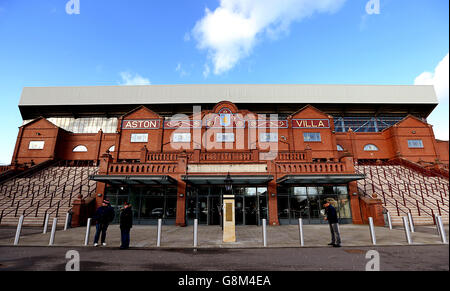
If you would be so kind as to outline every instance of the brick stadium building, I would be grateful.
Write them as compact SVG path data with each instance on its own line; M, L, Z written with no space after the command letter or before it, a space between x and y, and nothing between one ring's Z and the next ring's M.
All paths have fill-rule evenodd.
M383 207L390 211L394 224L400 224L400 217L412 213L416 224L432 224L437 213L448 224L448 178L449 142L435 139L433 128L426 120L438 103L432 86L293 85L175 85L171 86L56 87L23 89L19 107L24 123L19 129L11 165L0 167L0 224L16 223L20 215L25 215L25 224L42 224L46 214L64 221L65 211L74 210L73 225L81 225L106 196L116 208L126 201L133 203L136 223L153 224L160 217L167 224L190 225L195 218L202 224L217 225L221 223L222 200L226 176L231 177L235 199L235 224L258 225L264 217L271 225L292 224L302 217L305 223L324 223L321 214L323 201L329 200L336 206L342 223L363 224L372 216L377 225L384 225Z

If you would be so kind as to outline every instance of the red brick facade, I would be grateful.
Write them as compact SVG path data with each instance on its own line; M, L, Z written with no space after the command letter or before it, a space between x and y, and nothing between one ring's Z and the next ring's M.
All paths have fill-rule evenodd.
M258 129L248 126L259 119L257 115L247 110L239 108L229 102L220 102L210 111L203 111L197 116L188 117L192 126L184 128L169 128L164 126L164 118L143 106L138 108L119 118L117 133L77 134L68 132L41 118L20 127L12 162L14 164L33 163L37 164L50 159L100 161L99 175L167 175L178 181L177 193L176 225L185 225L186 183L181 180L183 176L189 174L188 167L192 165L267 165L267 172L235 172L234 175L271 175L275 178L268 183L268 195L269 221L270 225L279 225L277 207L277 179L293 174L300 175L354 174L354 160L386 160L401 158L414 162L427 163L448 169L449 154L447 142L435 140L432 126L412 116L407 117L397 124L381 132L375 133L359 133L355 132L335 133L333 117L310 106L306 106L287 118L287 123L281 123L278 129L278 142L260 142ZM353 223L364 223L364 217L376 208L377 203L364 201L361 208L355 182L350 182L349 187ZM173 133L191 133L191 142L172 143ZM235 142L225 143L216 141L215 133L234 133ZM152 121L152 124L135 123L136 127L128 129L122 127L123 121ZM148 134L148 142L131 142L132 134ZM320 141L305 141L303 133L320 133ZM422 140L424 148L410 148L407 140ZM28 149L31 141L45 141L43 149ZM218 119L225 124L231 121L231 126L214 128ZM375 145L379 150L365 152L364 147L369 144ZM98 182L97 194L104 194L105 184ZM87 147L87 152L73 152L74 148L81 145ZM303 121L302 128L295 128L294 122ZM276 154L272 159L267 158L270 150ZM113 145L115 149L109 157L107 152ZM214 172L209 175L223 175L227 172ZM318 126L319 122L313 120L329 120ZM195 122L201 120L202 126L195 126ZM104 198L98 195L98 204ZM339 144L344 151L336 150ZM221 112L226 112L222 121Z

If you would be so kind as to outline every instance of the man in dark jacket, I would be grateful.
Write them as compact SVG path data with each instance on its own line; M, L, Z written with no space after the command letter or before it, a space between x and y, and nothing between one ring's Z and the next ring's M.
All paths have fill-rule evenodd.
M120 249L127 249L129 248L130 240L130 231L132 227L133 221L133 215L131 207L131 204L130 204L126 202L125 201L123 209L121 211L120 218L121 240L121 244Z
M114 219L115 213L114 214L114 209L110 206L110 202L108 200L104 200L101 207L99 207L93 217L93 219L96 223L96 232L94 240L94 246L98 246L98 242L101 234L101 244L106 247L106 232L109 225Z
M326 201L324 205L325 209L326 217L324 219L328 221L331 233L332 242L328 245L332 245L334 247L341 247L341 240L339 230L339 226L337 212L335 208L328 202L330 201Z

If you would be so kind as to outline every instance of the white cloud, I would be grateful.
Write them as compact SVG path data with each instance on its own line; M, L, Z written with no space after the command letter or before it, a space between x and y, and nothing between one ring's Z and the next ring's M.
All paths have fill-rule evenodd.
M120 82L120 85L149 85L151 84L149 80L149 79L143 77L138 74L134 74L134 76L129 72L121 72L120 75L122 79L122 82Z
M438 106L433 112L428 119L428 122L433 125L436 138L447 140L449 139L449 120L448 116L449 112L449 54L447 54L441 62L437 66L433 72L425 72L419 75L415 80L415 85L434 85L435 90L440 104Z
M189 76L189 72L186 71L183 67L181 63L178 63L176 69L174 70L180 74L180 78L181 77Z
M206 7L204 17L198 21L193 29L192 34L198 42L198 48L204 50L208 50L208 57L211 61L214 67L214 74L220 74L229 70L235 66L241 59L247 57L252 51L257 42L262 40L265 37L276 38L282 33L287 32L291 23L295 21L299 21L316 13L334 13L342 7L346 0L229 0L220 0L220 5L216 10L211 11Z
M206 64L205 63L204 68L203 74L204 78L207 78L209 76L210 72L210 68L208 64Z

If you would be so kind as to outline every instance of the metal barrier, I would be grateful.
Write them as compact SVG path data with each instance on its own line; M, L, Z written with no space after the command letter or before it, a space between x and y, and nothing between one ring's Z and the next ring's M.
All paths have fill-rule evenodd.
M14 243L14 245L18 245L20 237L22 227L24 219L24 215L20 216L16 232Z
M300 245L303 246L304 246L304 240L303 225L303 221L301 217L299 220L299 231Z
M408 219L411 233L414 233L415 232L413 219L411 213L408 213Z
M49 244L51 247L54 243L56 230L57 224L57 218L54 218L53 221L51 232L51 234Z
M373 246L374 245L376 245L376 237L374 228L373 219L372 217L369 217L369 226L370 234Z
M70 214L68 213L67 212L66 217L64 228L64 232L65 231L68 229L69 217Z
M263 246L266 247L267 247L267 232L266 223L266 219L262 219L263 235Z
M162 223L162 219L158 219L158 223L157 236L157 247L160 247L161 243L161 235Z
M193 239L193 243L194 247L197 247L198 245L198 219L194 219L194 231L193 235L194 235Z
M49 214L46 214L45 219L44 225L43 234L46 234L47 232L49 218Z
M389 210L387 213L388 221L388 225L390 230L392 230L392 220Z
M87 224L85 237L85 241L84 245L87 246L89 243L90 232L91 222L91 218L88 218Z
M448 242L446 236L445 230L443 224L441 216L438 216L437 218L437 222L439 229L440 234L442 242L442 243L447 244Z
M403 223L405 231L406 241L407 239L408 244L412 244L411 234L409 229L409 225L407 217L402 217L403 221Z

